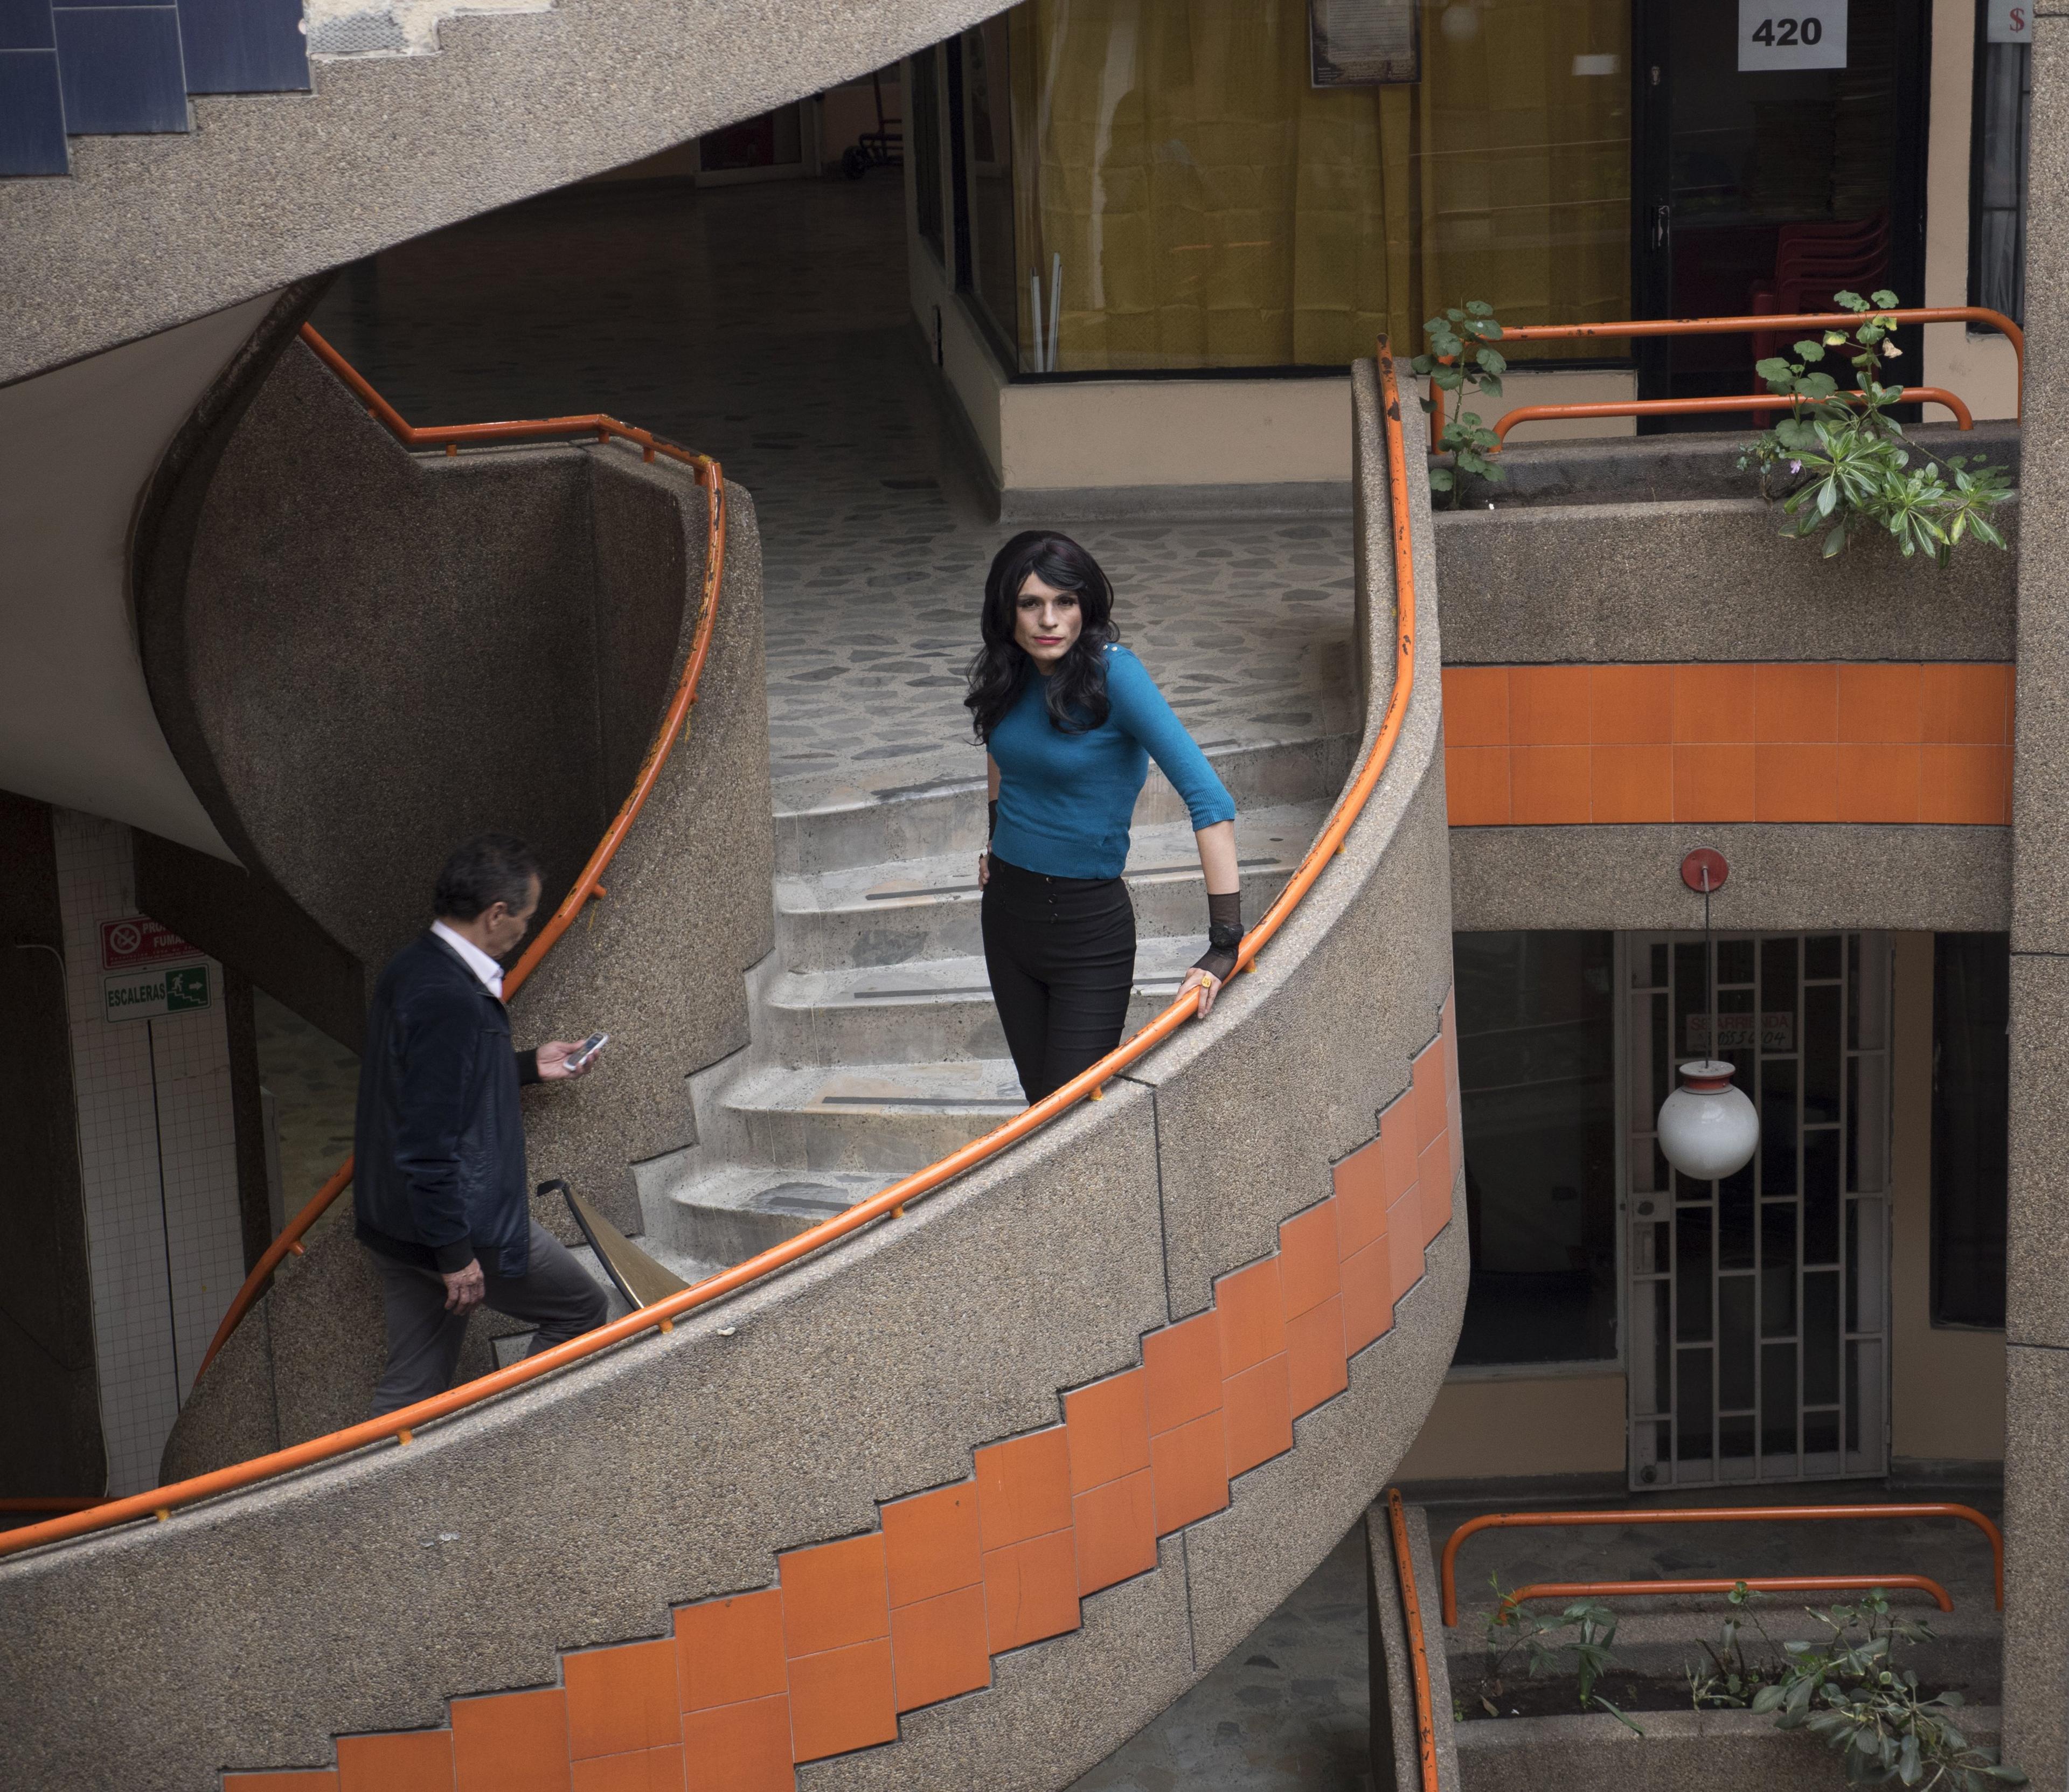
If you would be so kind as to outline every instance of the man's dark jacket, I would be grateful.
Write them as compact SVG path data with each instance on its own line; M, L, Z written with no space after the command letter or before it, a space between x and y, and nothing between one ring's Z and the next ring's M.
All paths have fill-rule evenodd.
M519 1086L537 1080L536 1053L514 1051L506 1008L451 947L428 929L391 960L377 981L368 1018L356 1118L355 1216L357 1235L370 1247L397 1259L451 1273L478 1258L487 1273L521 1278L528 1268L529 1213Z

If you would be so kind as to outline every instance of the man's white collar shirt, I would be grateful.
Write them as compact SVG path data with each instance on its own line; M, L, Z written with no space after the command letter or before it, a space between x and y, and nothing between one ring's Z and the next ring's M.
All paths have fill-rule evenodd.
M496 961L441 920L435 920L431 930L452 948L492 994L500 1001L503 991L503 969Z

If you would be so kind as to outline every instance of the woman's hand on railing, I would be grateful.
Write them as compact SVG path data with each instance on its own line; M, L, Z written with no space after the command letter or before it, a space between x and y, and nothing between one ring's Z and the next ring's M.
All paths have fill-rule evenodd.
M1198 966L1189 969L1178 993L1178 999L1182 1000L1187 993L1196 989L1201 991L1198 1017L1203 1019L1210 1013L1217 994L1222 985L1221 981Z

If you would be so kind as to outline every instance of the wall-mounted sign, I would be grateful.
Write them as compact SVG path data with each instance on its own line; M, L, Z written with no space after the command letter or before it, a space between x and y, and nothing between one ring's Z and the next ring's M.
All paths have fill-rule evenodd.
M1988 0L1986 22L1986 41L1992 43L2030 43L2032 40L2033 0Z
M206 1010L211 1003L209 971L206 964L125 972L104 976L104 1018L110 1022L142 1020Z
M1794 1051L1793 1010L1768 1012L1757 1016L1745 1013L1723 1014L1717 1049L1726 1052L1759 1051L1767 1053L1785 1053ZM1709 1015L1694 1012L1685 1018L1683 1050L1692 1054L1708 1052Z
M1349 85L1414 83L1419 80L1418 4L1416 0L1309 0L1311 84L1317 88Z
M200 957L198 949L152 919L139 915L100 924L102 968L107 970Z
M1741 72L1843 68L1847 66L1847 0L1740 0L1737 68Z

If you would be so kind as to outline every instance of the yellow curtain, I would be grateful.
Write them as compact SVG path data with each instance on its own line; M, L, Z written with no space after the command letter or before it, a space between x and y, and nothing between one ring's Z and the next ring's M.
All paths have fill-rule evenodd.
M1413 85L1316 90L1310 85L1306 6L1295 0L1027 0L1012 16L1020 280L1037 274L1046 322L1053 256L1062 257L1059 366L1066 370L1337 364L1366 352L1382 330L1413 353L1425 317L1444 306L1485 297L1513 323L1611 318L1628 307L1627 0L1460 0L1424 9L1422 81ZM1030 304L1022 304L1023 365L1037 365Z

